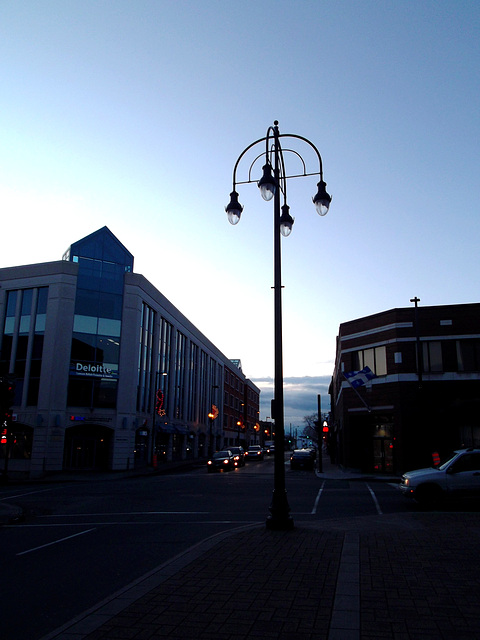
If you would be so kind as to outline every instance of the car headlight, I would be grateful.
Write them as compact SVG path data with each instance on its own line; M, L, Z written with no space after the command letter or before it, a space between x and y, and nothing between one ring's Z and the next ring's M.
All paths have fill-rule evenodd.
M210 460L208 460L207 465L212 465L212 461Z

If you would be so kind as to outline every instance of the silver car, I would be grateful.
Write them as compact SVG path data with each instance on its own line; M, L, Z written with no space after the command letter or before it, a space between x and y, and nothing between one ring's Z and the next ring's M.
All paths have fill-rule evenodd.
M427 506L436 504L446 497L459 497L480 496L480 449L469 448L455 451L453 456L444 463L437 466L408 472L403 475L399 489L405 496L412 498L420 504Z

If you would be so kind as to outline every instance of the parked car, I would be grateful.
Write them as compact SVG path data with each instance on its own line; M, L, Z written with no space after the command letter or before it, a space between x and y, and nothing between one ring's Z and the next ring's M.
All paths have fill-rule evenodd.
M290 463L291 469L308 469L313 470L315 463L315 458L312 454L312 451L309 449L299 449L292 452L290 459Z
M247 451L245 453L245 458L246 460L250 460L254 459L263 460L264 458L264 452L261 446L259 445L253 445L248 447Z
M403 475L399 489L406 496L413 499L423 506L431 506L440 502L443 498L456 496L461 497L480 496L480 449L469 448L455 451L453 456L444 463L437 466L408 472Z
M310 454L313 458L315 460L317 456L317 451L315 447L311 446L312 447L308 447L308 452L309 450Z
M229 451L230 450L234 456L234 466L239 467L241 467L245 465L245 450L240 446L236 446L234 447L230 447Z
M207 466L208 472L218 471L223 470L227 471L234 468L234 457L233 453L229 450L222 450L224 451L219 451L213 454L212 458L207 461Z

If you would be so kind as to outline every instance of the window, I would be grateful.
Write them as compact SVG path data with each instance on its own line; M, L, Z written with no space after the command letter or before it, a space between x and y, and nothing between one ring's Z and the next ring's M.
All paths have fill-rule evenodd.
M459 370L458 359L458 349L455 341L448 340L436 341L425 342L422 344L423 354L423 370L426 372L436 373L437 372L450 372Z
M118 357L120 346L124 275L133 265L133 258L106 227L73 244L64 256L79 265L74 316L74 332L72 340L72 360L98 365L98 368L80 373L75 366L71 368L71 375L69 381L68 402L74 406L103 407L115 408L118 368ZM142 402L148 402L151 397L150 388L151 372L147 367L142 387ZM150 343L146 352L142 353L144 363L148 362Z
M7 305L2 344L2 350L0 362L0 372L4 374L14 373L16 379L16 394L15 405L21 405L24 387L26 389L27 395L26 399L27 405L36 405L38 401L38 394L43 348L43 336L45 327L48 292L48 287L40 287L13 291L9 291L7 295ZM13 354L11 348L16 345Z
M467 453L469 454L462 455L452 466L453 471L456 473L461 472L476 471L480 471L480 455L475 453Z
M442 356L441 341L432 341L422 343L423 355L423 370L426 372L441 372L443 369Z
M70 377L67 405L75 407L115 408L116 404L117 386L117 380L113 379L82 377Z
M465 372L480 371L480 340L476 339L467 339L465 340L460 340L456 341L456 351L458 366L458 371Z
M353 354L353 369L359 371L367 366L378 376L387 375L386 354L386 346L381 346L358 351Z
M195 421L197 417L196 415L197 411L197 400L198 396L197 392L199 380L199 347L192 342L190 345L190 374L189 378L188 411L188 420Z
M155 312L146 304L142 302L142 310L139 347L138 377L137 388L137 411L151 412L153 399L152 380L153 347L155 319Z
M185 386L186 378L187 356L187 337L179 331L177 331L176 336L175 367L174 409L174 415L176 419L184 419L184 402L186 390Z

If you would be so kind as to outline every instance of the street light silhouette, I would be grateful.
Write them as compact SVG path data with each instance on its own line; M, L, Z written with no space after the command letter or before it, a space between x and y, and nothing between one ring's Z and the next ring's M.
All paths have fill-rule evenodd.
M209 451L208 453L210 459L213 455L214 451L213 442L213 425L214 421L218 416L218 410L215 404L215 390L220 387L217 385L211 385L211 409L208 414L210 430L209 428L209 444L208 446Z
M234 226L239 222L243 209L238 200L237 185L257 182L251 178L252 168L257 161L264 156L263 175L257 183L263 199L267 201L274 200L274 367L275 378L273 403L275 426L274 488L266 524L268 529L285 530L293 529L294 524L290 512L285 485L285 464L283 375L281 269L281 236L287 237L291 233L294 220L290 214L286 196L287 179L318 175L317 192L312 200L319 215L323 216L328 212L332 197L327 193L323 175L322 159L316 147L307 138L294 134L279 134L278 121L274 121L274 126L268 128L266 136L252 143L244 149L236 161L233 172L233 186L229 203L225 208L229 222ZM319 170L313 173L307 173L305 162L300 154L292 149L282 149L279 138L289 138L304 142L314 150L318 158ZM238 166L245 154L258 144L265 143L265 152L257 156L250 165L248 180L237 181L236 176ZM286 175L284 154L288 152L295 155L303 164L303 174ZM281 207L281 194L284 198Z

